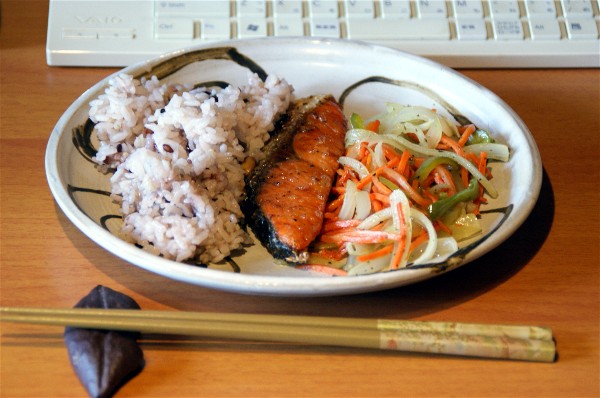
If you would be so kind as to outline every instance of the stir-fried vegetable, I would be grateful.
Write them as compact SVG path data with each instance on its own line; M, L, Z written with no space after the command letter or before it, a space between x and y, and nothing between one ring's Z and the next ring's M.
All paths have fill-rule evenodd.
M403 268L445 257L458 249L458 242L480 233L478 218L480 206L487 202L485 194L495 198L498 193L490 181L492 177L488 164L489 160L508 161L509 151L506 145L495 142L489 133L472 125L458 126L434 110L421 107L388 104L387 112L366 120L356 113L350 117L351 128L346 135L346 154L339 159L338 176L326 209L325 220L321 234L313 246L310 263L301 267L333 275L362 274Z

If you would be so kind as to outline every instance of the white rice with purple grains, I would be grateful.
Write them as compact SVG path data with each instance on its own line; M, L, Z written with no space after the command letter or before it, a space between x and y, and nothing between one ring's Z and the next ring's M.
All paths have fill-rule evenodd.
M239 224L242 215L239 204L244 188L244 171L242 164L249 156L259 161L263 156L261 151L279 115L286 111L292 97L293 88L284 80L271 75L263 82L257 75L248 73L248 84L237 87L192 89L181 85L162 83L156 77L138 80L131 76L122 74L110 79L109 86L102 95L90 103L89 117L95 124L95 132L99 140L99 148L94 160L102 171L115 170L110 180L113 199L119 203L123 219L122 233L124 238L166 258L181 261L193 259L204 263L218 262L249 241L249 237Z

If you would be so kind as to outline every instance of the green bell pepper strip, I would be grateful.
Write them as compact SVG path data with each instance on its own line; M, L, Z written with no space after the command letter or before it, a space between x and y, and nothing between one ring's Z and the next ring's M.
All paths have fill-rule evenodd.
M466 202L475 200L479 194L479 184L476 178L471 178L468 187L451 196L439 200L428 206L428 210L431 220L436 220L460 202Z
M481 129L477 129L468 139L466 145L478 144L485 143L492 143L495 141L487 131Z
M380 176L378 177L381 183L388 188L393 191L394 190L399 189L401 188L385 177Z
M360 115L359 115L356 113L352 113L350 120L351 127L355 129L363 129L364 127L364 122Z
M447 164L456 170L460 167L455 161L447 157L434 157L430 158L427 158L419 167L415 172L412 177L414 179L418 179L420 183L423 183L431 172L440 164Z

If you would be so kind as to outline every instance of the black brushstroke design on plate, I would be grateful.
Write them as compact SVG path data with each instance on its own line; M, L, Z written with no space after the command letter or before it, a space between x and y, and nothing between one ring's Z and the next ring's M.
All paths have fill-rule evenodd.
M84 124L76 127L72 131L72 140L73 144L80 154L89 162L94 163L92 159L97 153L97 149L93 146L92 139L92 134L94 127L94 123L88 118Z
M108 214L110 215L105 215L100 218L100 223L103 228L110 232L110 230L107 225L108 221L114 219L121 219L122 221L123 217L120 215L112 215Z
M143 353L137 342L141 334L134 332L130 332L66 327L64 335L64 339L72 366L80 381L91 397L104 398L113 396L117 390L134 377L144 368L145 362ZM140 310L140 306L130 297L106 287L98 285L76 304L75 308L131 309Z
M181 54L168 59L152 67L150 70L139 73L135 78L139 79L144 77L149 78L154 75L160 80L175 73L180 70L189 65L196 62L210 60L229 60L247 68L258 75L260 79L264 81L268 76L264 69L250 58L240 52L234 47L218 47L214 48L202 49Z
M68 184L67 189L68 194L71 200L77 207L81 212L85 214L94 221L85 211L79 204L74 195L77 192L90 193L96 195L100 195L110 197L111 193L107 191L103 190L94 189L88 188L78 187Z
M263 68L249 57L241 53L235 47L219 47L199 50L181 54L168 59L135 76L136 79L147 78L155 76L160 80L173 74L187 66L195 62L220 59L233 61L255 73L264 81L268 75ZM382 76L372 76L361 80L347 87L339 97L339 103L343 107L345 101L352 92L361 86L373 83L383 83L412 89L422 93L434 100L447 110L459 124L463 125L472 123L466 117L433 91L413 82L392 79ZM387 272L401 272L405 270L428 268L437 273L458 267L470 252L480 245L496 232L508 218L512 211L512 204L504 208L484 211L482 213L499 213L504 214L497 225L480 239L460 249L443 262L414 265L398 270ZM81 154L89 160L98 152L92 145L91 135L95 124L88 119L85 124L73 130L73 142ZM218 80L201 82L194 84L193 88L206 87L227 87L230 83ZM235 273L241 273L241 268L234 259L235 256L230 256L223 260L230 264ZM110 192L89 190L69 186L70 194L76 190L101 194L110 196ZM186 260L186 264L207 268L209 265ZM115 216L107 215L103 219L102 225L106 230L106 220Z
M394 85L396 86L410 88L424 94L437 102L452 115L459 124L464 125L473 123L468 119L441 97L433 91L413 82L392 79L381 76L372 76L361 80L353 84L344 90L340 96L339 102L343 106L346 99L354 90L363 85L373 83L380 83Z

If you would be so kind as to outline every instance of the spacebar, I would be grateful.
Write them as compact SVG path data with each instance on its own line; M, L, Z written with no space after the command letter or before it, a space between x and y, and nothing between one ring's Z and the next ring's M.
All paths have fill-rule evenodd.
M398 19L394 20L382 19L353 19L347 21L348 34L348 38L352 39L367 40L392 39L417 40L431 40L450 39L450 32L447 20L427 19L412 19L404 20Z

